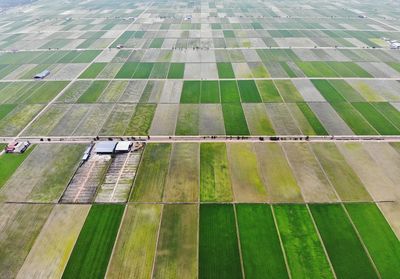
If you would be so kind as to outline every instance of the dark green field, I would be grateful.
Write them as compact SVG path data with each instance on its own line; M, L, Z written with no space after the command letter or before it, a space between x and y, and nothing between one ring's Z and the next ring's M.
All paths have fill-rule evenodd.
M170 66L168 74L168 78L171 79L179 79L183 78L184 73L185 65L184 63L171 63Z
M380 113L369 103L354 103L352 104L379 133L383 135L398 135L400 134L400 130L398 129L390 122Z
M249 135L249 131L247 125L244 113L241 104L233 104L225 103L227 104L222 104L222 108L224 119L225 130L227 135Z
M335 271L337 278L347 278L351 279L362 278L378 278L370 260L359 239L344 211L341 205L310 205L311 211L316 223Z
M228 78L235 78L235 77L231 63L225 63L219 62L221 63L217 63L217 66L219 78L223 79Z
M128 62L124 64L116 75L115 78L128 78L126 79L132 78L132 77L135 72L137 68L139 63L135 62Z
M218 81L202 81L201 84L201 103L220 103L219 85Z
M200 93L201 83L200 81L185 81L183 85L183 87L181 96L180 103L200 103L200 99L201 91Z
M132 78L137 79L146 79L149 77L154 65L154 63L139 63L139 64Z
M199 254L199 278L227 278L231 279L236 278L242 278L242 272L241 268L236 230L234 211L232 205L217 205L200 205Z
M286 266L277 231L272 214L270 205L258 205L242 204L236 207L241 247L244 269L246 278L289 278L287 272Z
M369 203L363 204L346 204L346 208L357 229L381 276L381 278L400 278L400 270L398 267L398 263L400 263L400 243L396 236L375 204Z
M327 135L328 133L320 121L316 116L312 110L310 108L307 103L297 103L297 105L301 111L307 119L309 123L312 127L316 134L317 135Z
M261 98L258 91L257 87L254 81L252 80L238 80L238 85L242 102L247 103L257 103L261 102Z
M106 272L107 266L114 244L117 233L124 210L124 205L92 205L92 207L83 226L63 274L62 278L103 278Z

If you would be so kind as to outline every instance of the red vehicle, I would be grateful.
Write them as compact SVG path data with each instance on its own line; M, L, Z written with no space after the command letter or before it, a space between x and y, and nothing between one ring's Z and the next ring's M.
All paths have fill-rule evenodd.
M13 142L9 144L8 145L5 150L7 154L8 153L24 153L29 146L30 146L30 142L28 141L26 142Z
M7 153L11 153L14 152L14 151L18 144L18 142L11 142L13 143L9 143L5 149L6 154Z

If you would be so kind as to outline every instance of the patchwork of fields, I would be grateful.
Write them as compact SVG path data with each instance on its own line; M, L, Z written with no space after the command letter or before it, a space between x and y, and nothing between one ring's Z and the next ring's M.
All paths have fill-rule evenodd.
M8 166L7 172L1 174L3 183L0 190L2 228L1 251L7 251L7 256L0 257L1 277L13 277L24 278L33 272L38 277L85 278L89 277L180 278L205 278L262 277L269 274L279 278L395 278L399 276L396 264L400 259L400 209L400 191L397 186L399 182L400 156L397 144L381 143L160 143L147 144L128 201L110 199L104 204L104 195L88 203L64 204L60 197L77 167L77 155L82 154L85 144L38 144L21 157L0 156L0 165ZM107 174L95 182L99 193L109 179ZM109 172L114 164L109 162Z
M344 278L400 278L400 55L395 46L400 37L400 8L394 1L253 1L219 0L184 1L180 0L116 0L60 1L39 0L0 11L0 278ZM98 140L122 140L134 137L145 142L143 149L121 154L92 154L85 163L81 158L89 145ZM24 154L1 153L8 142L28 139L34 142ZM33 78L46 69L50 73L43 79Z

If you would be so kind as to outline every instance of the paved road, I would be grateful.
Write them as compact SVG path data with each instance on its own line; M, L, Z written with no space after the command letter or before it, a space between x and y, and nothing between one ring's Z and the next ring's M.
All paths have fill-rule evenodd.
M363 142L400 142L400 136L363 136L351 135L347 136L343 135L337 136L317 136L291 135L289 136L285 135L283 136L152 136L149 138L145 136L139 137L116 136L110 137L97 137L81 136L59 137L20 137L16 138L6 137L0 137L0 143L6 143L16 139L20 141L29 141L32 143L52 144L57 143L88 143L98 141L106 141L111 140L115 141L124 140L128 140L141 141L151 143L161 143L184 142L195 142L199 143L204 142L341 142L345 141L348 142L352 141Z

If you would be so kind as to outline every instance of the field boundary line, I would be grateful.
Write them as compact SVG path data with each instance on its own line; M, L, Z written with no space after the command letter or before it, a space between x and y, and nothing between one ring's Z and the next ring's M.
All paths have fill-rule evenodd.
M159 245L159 241L162 224L163 217L164 213L164 210L165 204L162 204L161 209L159 225L158 226L157 237L154 249L154 254L152 264L152 269L150 279L154 278L155 266L156 268L157 254Z
M201 205L200 203L196 205L197 207L197 248L196 246L197 252L196 254L197 258L197 266L196 264L197 272L197 278L199 278L200 272L200 209Z
M315 230L317 234L318 237L327 260L334 278L337 278L337 276L330 258L324 243L321 235L318 228L314 218L308 204L306 204L306 206L308 213L309 214Z
M84 226L88 216L93 204L75 204L72 206L77 206L88 207L88 208L85 212L85 217L79 232L74 242L71 250L69 254L68 255L68 259L65 263L62 269L62 274L64 274L64 272L67 266L69 260L72 254L79 237L80 234ZM64 206L67 204L59 204ZM57 205L56 203L54 207ZM110 258L111 260L111 257Z
M148 10L148 9L153 3L154 2L150 2L143 12L137 16L134 21L127 25L127 27L123 30L119 34L108 46L100 51L87 66L83 68L83 70L76 75L75 78L71 79L67 85L46 105L42 108L20 132L16 135L15 140L19 137L42 115L43 115L46 110L60 97L70 88L72 84L74 84L85 71L94 63L95 63L97 57L103 52L107 49L111 48L112 44L124 33L129 29L132 24L134 24L139 17Z
M241 245L240 235L238 221L236 209L236 205L234 204L233 203L233 207L235 222L235 226L237 237L239 257L240 259L242 274L242 278L245 279L245 273L243 259Z
M290 160L287 154L284 144L280 144L280 146L285 157L292 172L293 176L300 191L300 195L301 195L308 212L312 221L315 230L319 239L322 248L323 248L325 256L327 260L331 270L332 274L334 277L336 279L337 277L334 269L328 254L324 243L316 224L311 212L309 208L308 202L309 202L306 198L305 200L304 194L302 188L299 183L298 179L294 172L294 169ZM308 144L306 148L309 148Z
M230 186L232 193L232 201L231 203L233 204L238 202L236 196L234 189L232 174L232 167L229 158L229 151L228 149L230 148L228 143L224 143L225 145L226 151L225 153L228 167L229 171L229 176Z
M199 269L200 263L200 216L201 196L201 145L203 144L199 143L199 169L198 183L199 183L198 203L195 205L197 208L197 231L196 235L197 239L196 238L197 243L196 252L197 262L196 260L197 264L196 266L197 270L196 275L197 273L197 278L199 278L200 272L200 267Z
M382 215L389 226L394 235L397 236L397 234L392 225L390 221L389 223L389 220L381 207L382 202L375 202L375 204L377 207L379 211ZM397 203L395 200L394 203ZM399 239L400 237L400 236L398 237Z
M173 153L175 148L175 144L173 143L169 143L171 146L171 148L169 156L168 165L168 169L165 175L165 179L161 195L160 199L161 203L165 203L164 197L167 185L168 185L168 181L171 167L171 161Z
M341 197L338 193L336 189L328 175L323 167L321 162L317 155L316 154L313 148L312 148L309 144L308 147L310 151L314 156L315 159L324 175L328 182L335 194L337 198L338 203L342 203L344 202ZM336 145L335 146L336 148ZM369 192L368 193L369 195Z
M358 231L349 214L345 206L345 204L338 194L335 187L333 185L325 170L325 169L322 168L322 164L320 162L313 149L311 148L310 148L314 154L323 171L328 181L332 186L333 187L336 194L340 199L341 202L339 203L340 205L344 211L354 230L356 234L358 239L363 247L363 248L367 255L379 279L381 276L365 245ZM372 199L370 202L375 203L374 199L371 196L367 188L366 189L363 182L362 184L364 188ZM340 150L338 148L338 152L343 155ZM360 202L362 201L358 202L356 203L362 203ZM356 173L357 177L359 176ZM337 148L336 143L335 146ZM314 220L313 216L312 219ZM319 235L319 230L318 233Z
M145 145L140 156L140 158L137 167L136 172L131 185L128 196L126 202L128 204L132 202L134 201L130 201L133 194L137 177L139 173L139 169L143 161L145 150L146 152L147 144L145 144Z
M15 137L14 140L15 140L23 134L34 122L48 110L56 101L59 97L60 97L78 80L79 76L85 72L94 62L97 57L102 53L100 52L93 60L92 62L88 63L86 67L84 67L82 71L77 74L74 79L68 80L67 80L69 83L54 97L39 111ZM31 81L33 80L28 80Z
M262 183L264 187L266 193L266 197L265 199L267 203L273 202L272 201L272 200L269 184L266 178L265 172L262 169L261 163L259 157L256 147L257 144L258 146L258 143L251 143L251 150L253 153L255 157L256 161L256 169Z
M126 165L132 152L128 152L127 156L124 161L123 165L120 170L116 181L115 186L112 192L110 197L109 202L112 202L114 197L114 195L123 172Z
M292 279L292 276L286 253L282 240L278 225L274 210L274 206L272 205L270 205L270 207L273 219L275 226L276 231L279 241L281 249L285 264L288 276L289 279Z
M124 221L129 204L124 204L124 211L122 217L121 215L121 219L115 240L113 246L112 252L111 253L107 264L107 268L105 273L104 278L108 278L108 275L107 277L110 268L114 253L115 253L116 248L117 244L121 231Z
M369 251L366 246L359 232L345 206L346 205L342 203L341 206L350 222L365 252L372 265L372 266L378 277L378 278L382 278L380 273L376 265L371 256Z
M58 204L62 204L61 201L61 200L68 188L68 187L71 183L73 179L77 173L78 171L84 163L80 160L77 164L74 169L74 171L69 178L64 189L58 198L57 201Z
M284 149L284 145L280 143L279 146L289 167L292 175L296 183L297 188L298 186L300 196L301 196L302 201L306 204L308 201L305 199L302 188L299 183L297 176L295 175L294 168L292 165L291 161L290 161L285 148Z

